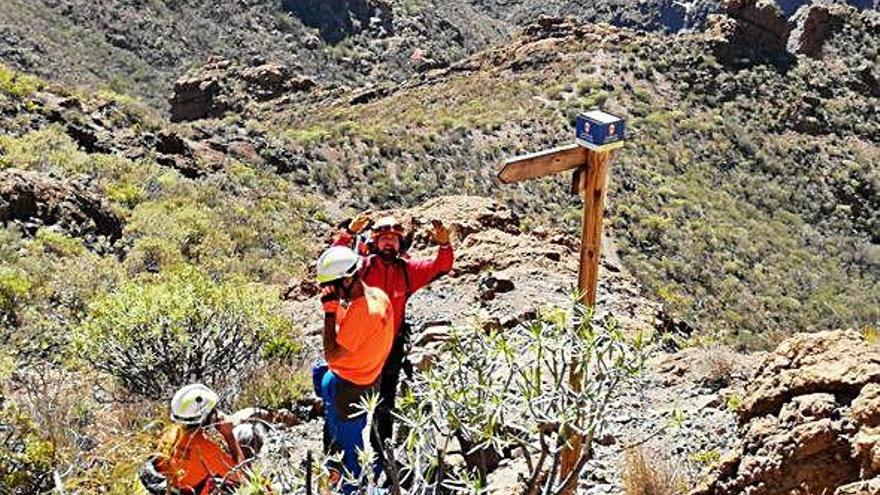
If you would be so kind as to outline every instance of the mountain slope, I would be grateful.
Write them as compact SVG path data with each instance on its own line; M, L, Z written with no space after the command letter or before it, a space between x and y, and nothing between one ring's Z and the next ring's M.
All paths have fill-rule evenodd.
M271 111L253 110L269 134L281 140L310 170L303 180L353 206L407 205L442 192L467 191L504 198L518 209L535 213L533 226L557 217L575 229L580 207L565 196L566 178L503 188L494 181L495 166L503 157L570 141L574 113L598 104L629 119L632 139L613 165L610 213L624 259L643 282L694 323L711 331L740 334L747 345L766 345L782 329L874 325L878 321L880 210L877 182L878 146L878 16L843 8L834 14L838 24L824 44L824 59L811 59L756 46L743 25L722 23L709 33L670 37L550 20L527 29L515 42L422 77L365 103L345 100L303 108L272 105Z
M390 81L398 82L424 69L451 64L492 44L506 41L542 15L571 16L582 22L603 22L642 30L674 32L685 28L704 29L709 14L724 10L718 0L604 0L596 1L574 0L445 0L433 2L424 0L247 0L232 2L203 2L195 0L153 0L144 2L69 0L7 0L0 12L0 61L15 68L66 84L111 89L136 96L164 112L172 81L213 54L247 64L255 59L279 62L325 85L361 86ZM791 15L806 0L787 0L781 4L786 15ZM877 0L850 0L861 8L877 8Z
M378 79L398 79L416 71L410 59L414 49L420 47L440 62L458 59L506 34L505 26L458 0L434 7L408 6L413 2L341 1L332 5L319 2L283 2L276 0L250 0L238 2L156 1L131 3L119 0L98 3L82 0L40 1L8 0L0 13L0 60L13 67L63 83L109 88L137 96L163 110L172 81L192 66L203 62L211 54L248 62L255 58L279 61L326 84L360 85ZM325 12L328 6L336 13L330 17L311 14ZM369 24L374 15L378 22ZM303 9L289 9L302 4Z
M494 180L495 165L505 157L571 141L570 125L577 111L600 105L629 119L632 141L615 161L610 200L610 224L619 239L622 257L636 275L681 316L710 333L722 333L743 345L764 347L793 328L816 330L844 326L867 327L878 323L880 212L877 182L878 128L878 14L840 6L829 10L829 25L815 59L780 51L788 40L754 35L755 20L777 27L781 21L771 11L735 11L705 32L672 36L546 19L530 27L513 42L462 60L446 68L429 70L398 85L383 84L366 91L319 86L307 94L252 98L235 92L229 97L241 99L234 114L178 126L174 132L98 133L83 140L82 125L67 125L66 131L91 151L120 152L134 158L152 157L194 179L224 169L218 155L273 169L298 188L336 200L330 209L413 205L437 194L466 192L498 197L527 215L523 226L530 229L552 220L576 230L581 207L566 195L567 179L563 177L503 188ZM219 65L219 72L240 70L240 65Z
M107 355L82 352L83 320L98 319L105 328L131 330L142 315L127 312L145 293L152 302L144 311L151 329L164 329L166 313L189 315L192 285L228 299L245 292L259 297L277 325L240 383L219 385L230 392L230 406L292 407L309 391L302 365L312 358L305 333L319 320L309 268L329 232L353 210L415 206L438 195L471 193L496 199L509 210L474 199L449 198L421 206L412 212L458 224L460 272L418 295L418 322L474 316L492 330L527 320L548 301L564 302L574 275L580 202L567 194L567 176L504 187L494 179L497 163L511 155L572 142L571 122L578 112L598 105L629 119L631 142L613 160L608 224L624 266L605 258L600 301L629 328L671 333L659 341L669 348L696 347L660 365L667 370L628 393L611 423L629 442L641 439L638 420L647 400L657 408L647 424L660 429L690 413L697 430L668 432L677 451L711 462L728 442L738 391L717 389L733 377L734 364L723 352L703 358L714 376L692 377L702 346L724 339L740 347L764 347L796 331L853 326L875 340L880 296L880 171L879 16L839 6L813 12L828 21L823 33L789 35L785 20L749 1L702 32L674 36L545 17L513 40L450 64L426 64L412 77L367 88L324 82L307 90L284 83L277 92L263 88L278 67L256 61L217 61L189 75L223 86L234 110L209 118L172 124L123 94L64 88L0 66L0 313L1 423L12 426L0 456L0 479L15 481L13 494L53 490L52 470L64 473L65 488L77 493L132 493L136 466L148 455L167 416L163 403L141 398L95 367ZM821 46L808 57L783 50L791 40ZM474 204L490 205L486 224L469 218ZM607 446L596 460L617 459L619 442ZM141 364L156 355L137 348L127 355ZM112 343L112 331L85 334ZM280 292L298 299L281 309ZM610 465L589 472L611 477ZM357 35L334 44L347 50ZM167 2L148 7L158 9L184 4Z

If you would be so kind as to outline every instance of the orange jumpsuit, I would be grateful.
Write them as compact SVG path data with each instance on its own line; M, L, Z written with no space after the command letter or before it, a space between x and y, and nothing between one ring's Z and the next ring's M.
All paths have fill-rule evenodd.
M188 491L202 495L209 494L214 485L213 478L220 478L235 483L240 481L240 471L232 471L236 464L233 457L208 436L203 428L187 431L176 427L175 430L169 433L171 447L169 456L163 459L157 466L158 470L166 475L171 485L183 491Z

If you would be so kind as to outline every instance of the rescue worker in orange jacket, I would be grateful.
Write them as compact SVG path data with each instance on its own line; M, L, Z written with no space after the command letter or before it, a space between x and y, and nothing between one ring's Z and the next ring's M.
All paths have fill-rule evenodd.
M171 417L176 425L163 438L165 455L151 457L141 475L141 480L150 493L174 493L184 495L208 495L232 489L242 481L243 473L237 468L245 458L237 436L243 429L236 429L231 421L216 408L220 397L203 384L193 384L181 388L173 397L171 403ZM225 449L214 436L215 432L225 444Z
M405 317L406 304L409 298L417 291L451 270L453 266L454 257L448 229L438 220L433 221L431 235L433 241L438 247L436 256L432 259L412 259L405 255L405 228L394 216L386 216L373 223L370 229L371 252L362 253L361 279L368 285L379 288L387 294L393 307L395 336L393 348L382 372L380 386L380 407L377 413L377 429L382 443L391 437L393 428L392 417L400 374L407 356L410 328ZM348 228L337 236L334 245L356 245L357 236L372 223L370 212L363 212L351 221Z
M359 273L361 260L355 252L346 247L334 246L323 253L317 263L317 278L322 287L322 301L324 312L323 346L326 368L315 378L320 380L320 391L324 404L326 431L329 437L328 451L342 451L344 468L358 481L361 477L362 467L359 462L358 451L364 448L363 439L368 417L357 407L368 395L378 393L378 381L392 346L394 317L391 302L381 289L366 286L361 280ZM352 493L357 487L352 483L343 483L343 493Z

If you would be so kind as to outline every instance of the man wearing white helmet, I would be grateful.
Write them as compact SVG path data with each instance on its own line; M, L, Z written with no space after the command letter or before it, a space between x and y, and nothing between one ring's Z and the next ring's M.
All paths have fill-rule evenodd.
M348 247L334 246L322 254L317 263L317 279L322 287L322 301L324 312L323 349L329 370L320 379L330 450L342 451L344 468L357 480L361 477L361 467L358 461L358 451L364 449L364 435L368 417L357 407L366 396L378 392L378 384L383 366L390 352L394 336L394 317L391 302L382 290L366 286L360 278L361 258ZM352 492L356 487L347 484L342 487L345 492Z
M185 494L212 494L222 487L234 487L242 480L242 474L236 468L245 458L231 422L217 408L219 398L214 391L202 384L192 384L181 388L171 399L171 418L176 426L165 438L167 455L155 457L148 461L149 470L141 475L142 482L150 489L150 484L144 477L148 475L153 477L152 484L163 483L167 491ZM212 427L227 445L225 450L210 434Z
M389 358L382 372L380 391L381 403L377 418L378 433L382 442L390 438L393 430L392 417L400 374L406 362L410 329L405 317L406 304L413 294L452 269L454 258L448 229L438 220L433 220L430 236L438 248L434 259L413 259L405 255L408 238L403 225L393 216L382 217L373 223L370 212L363 212L353 219L346 230L340 233L335 241L334 245L353 245L358 235L369 227L371 249L362 255L361 277L368 286L380 288L387 294L393 306L395 317L395 341Z

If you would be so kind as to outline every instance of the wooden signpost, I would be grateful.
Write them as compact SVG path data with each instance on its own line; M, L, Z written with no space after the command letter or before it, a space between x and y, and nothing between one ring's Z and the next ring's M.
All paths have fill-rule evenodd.
M601 111L596 110L579 114L576 121L576 144L513 158L506 161L498 174L499 180L505 184L553 175L573 169L572 194L580 195L583 199L582 237L578 281L580 302L589 307L595 307L602 233L602 223L611 151L622 146L625 138L625 126L623 120ZM568 441L562 456L560 478L564 480L575 467L582 452L582 437L569 431L564 431ZM578 391L582 378L577 372L572 371L571 384ZM564 493L574 493L577 484L573 483Z

